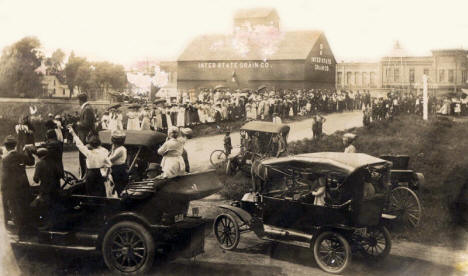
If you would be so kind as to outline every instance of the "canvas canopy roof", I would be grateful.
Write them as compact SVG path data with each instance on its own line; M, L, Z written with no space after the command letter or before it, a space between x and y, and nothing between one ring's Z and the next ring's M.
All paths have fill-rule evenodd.
M165 142L166 138L166 135L162 133L149 130L125 130L126 136L125 145L138 146L153 147L160 144ZM103 144L111 144L111 131L109 130L99 131L99 138Z
M252 121L247 123L241 127L241 130L250 131L255 131L273 133L289 133L290 128L288 125L269 122L257 121Z
M280 165L296 162L310 164L311 166L315 166L322 170L338 171L349 175L358 169L370 165L378 165L391 164L391 162L365 154L361 153L324 152L318 152L316 153L309 153L279 158L275 158L267 159L261 162L261 165L266 166L282 166Z

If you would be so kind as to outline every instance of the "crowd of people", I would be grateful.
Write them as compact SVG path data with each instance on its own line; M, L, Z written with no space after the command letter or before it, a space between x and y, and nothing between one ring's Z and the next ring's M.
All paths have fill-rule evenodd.
M101 115L88 103L86 94L79 94L80 111L73 114L48 114L44 124L46 131L43 144L37 147L34 137L34 128L29 115L23 116L15 127L16 137L9 135L4 142L5 150L2 154L2 169L3 173L2 196L21 229L28 229L27 206L45 205L49 211L47 228L55 224L60 215L54 212L61 209L54 206L60 203L60 179L64 177L64 171L62 158L64 143L74 141L79 151L80 177L87 180L84 188L87 194L97 196L107 196L111 193L119 195L128 181L127 150L124 145L126 132L122 130L151 130L166 131L169 139L158 149L158 154L162 156L161 167L162 173L156 178L169 178L189 172L188 156L184 148L186 138L192 134L188 126L237 120L261 120L279 123L288 118L312 115L313 121L312 131L315 139L319 139L325 119L321 114L325 113L358 110L364 110L364 126L373 121L388 119L402 113L422 114L422 99L411 93L392 92L385 97L371 97L369 91L339 91L323 89L270 91L266 89L254 91L220 89L212 91L204 89L195 99L192 94L182 93L175 103L164 101L143 105L130 105L124 115L121 104L112 105ZM456 101L447 98L442 102L429 98L429 109L432 114L445 108L447 113L462 114L468 110L466 97ZM40 193L35 199L31 198L25 166L34 164L34 154L38 160L33 180L40 184ZM279 156L285 152L286 144L285 136L271 137L271 156ZM98 132L103 129L111 130L112 144L111 149L102 147ZM262 149L255 134L247 139L244 134L242 141L243 146ZM345 152L356 152L354 145L355 136L347 135L343 142L346 148ZM229 154L232 148L229 132L224 138L225 151ZM111 192L105 184L105 180L110 174L114 184Z
M133 104L128 107L128 111L124 115L120 104L113 105L100 116L100 125L101 129L153 130L166 131L172 126L185 127L203 124L215 123L219 125L225 122L240 120L256 120L273 121L279 123L286 119L302 116L311 115L318 112L323 113L340 112L360 109L363 104L369 104L371 100L369 91L364 92L340 91L326 89L292 90L271 91L264 89L257 91L220 89L214 90L204 89L196 97L191 93L183 91L178 98L173 101L164 101L143 105Z

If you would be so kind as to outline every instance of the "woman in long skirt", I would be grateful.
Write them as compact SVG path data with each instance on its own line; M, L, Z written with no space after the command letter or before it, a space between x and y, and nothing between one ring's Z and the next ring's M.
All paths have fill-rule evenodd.
M162 169L163 173L157 178L172 178L181 175L185 174L185 164L184 160L182 156L184 148L183 140L179 139L179 132L178 128L173 126L169 129L168 134L168 139L158 150L158 154L164 157L163 158L161 164Z

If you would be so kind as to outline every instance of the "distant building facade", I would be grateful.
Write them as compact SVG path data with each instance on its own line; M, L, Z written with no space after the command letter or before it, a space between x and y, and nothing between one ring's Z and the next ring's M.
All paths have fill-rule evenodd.
M388 55L382 58L377 62L343 62L337 63L336 72L336 89L365 90L413 90L422 90L422 77L424 74L428 76L428 87L434 94L444 94L449 92L458 91L462 88L468 88L468 50L458 49L433 50L431 56L408 56L397 42L392 52Z
M66 84L61 83L59 79L54 75L46 75L44 76L43 77L42 83L43 89L43 96L45 97L56 98L69 98L77 95L77 88L75 88L74 94L71 94L71 92L69 88Z
M219 85L234 89L251 88L255 89L262 85L272 88L295 88L299 89L318 88L335 88L335 71L336 61L324 33L316 30L282 32L279 28L279 17L274 9L253 9L238 11L234 18L235 29L232 34L220 35L203 35L194 39L185 49L179 57L177 63L177 88L182 89L212 88ZM258 30L265 30L257 38Z

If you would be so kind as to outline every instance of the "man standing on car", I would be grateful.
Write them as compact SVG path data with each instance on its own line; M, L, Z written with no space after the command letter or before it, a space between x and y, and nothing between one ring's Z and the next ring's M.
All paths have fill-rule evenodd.
M26 174L25 165L34 165L35 161L32 153L32 149L28 147L24 148L24 152L19 152L15 149L17 142L13 136L10 135L5 138L4 145L7 152L3 157L2 164L2 178L1 189L4 207L7 205L13 216L13 220L18 229L18 235L20 239L31 228L28 216L29 212L29 205L32 199L29 182ZM5 212L8 212L5 207Z
M81 105L80 111L79 120L76 125L76 128L79 139L86 145L88 134L96 134L95 122L96 120L94 112L88 101L87 94L83 93L78 95L79 104ZM81 177L84 177L86 169L86 157L80 152L79 154L80 172Z

